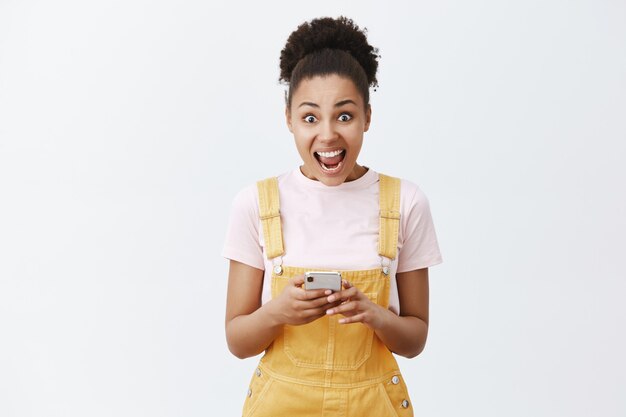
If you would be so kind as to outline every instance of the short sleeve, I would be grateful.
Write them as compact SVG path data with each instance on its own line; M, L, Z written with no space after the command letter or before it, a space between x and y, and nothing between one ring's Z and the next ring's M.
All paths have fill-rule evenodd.
M228 259L240 262L261 270L265 269L264 263L263 250L260 244L259 233L259 215L256 189L256 185L252 185L240 191L235 197L232 204L225 241L222 252L222 256Z
M403 214L399 234L399 248L397 273L400 273L425 268L439 264L442 260L428 199L418 186L407 181L402 188L402 192L409 197L401 208Z

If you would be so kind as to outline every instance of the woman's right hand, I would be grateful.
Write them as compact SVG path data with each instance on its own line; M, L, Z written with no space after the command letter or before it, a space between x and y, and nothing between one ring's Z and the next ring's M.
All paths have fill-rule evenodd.
M303 288L304 280L304 275L300 275L290 279L285 287L279 296L269 302L267 306L271 315L277 324L300 325L306 324L326 315L326 310L339 305L341 301L330 303L326 299L333 291L326 289L306 290Z
M229 279L226 310L226 333L228 345L231 352L239 358L246 358L260 354L281 334L284 324L299 325L308 323L325 315L327 309L335 307L337 303L329 303L327 299L331 292L323 289L306 291L302 286L305 280L302 275L289 280L284 290L275 298L263 304L262 299L262 291L264 271L236 261L231 260L229 268Z

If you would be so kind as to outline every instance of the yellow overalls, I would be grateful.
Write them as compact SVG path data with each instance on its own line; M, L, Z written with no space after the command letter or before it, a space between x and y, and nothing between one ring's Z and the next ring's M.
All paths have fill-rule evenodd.
M373 332L362 323L338 324L338 316L325 316L305 325L295 326L285 325L283 331L267 349L252 377L242 417L357 416L387 417L414 416L406 387L394 356ZM400 212L400 181L396 178L380 175L379 189L380 218L378 251L381 258L381 267L369 270L341 271L342 277L380 306L388 308L390 285L388 261L396 257ZM304 273L308 269L282 265L283 245L277 178L271 178L257 183L260 211L267 256L274 264L271 283L272 297L277 297L291 278Z

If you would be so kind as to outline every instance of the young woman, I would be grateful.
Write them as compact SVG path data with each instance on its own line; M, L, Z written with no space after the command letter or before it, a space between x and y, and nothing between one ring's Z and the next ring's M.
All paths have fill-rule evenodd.
M363 138L370 125L372 112L369 100L369 86L376 86L377 50L368 43L364 32L348 18L318 18L299 26L289 37L280 59L281 79L290 85L286 97L286 121L303 163L293 171L257 183L241 191L234 201L223 254L230 262L225 334L232 353L242 359L266 351L252 377L243 411L243 416L413 416L411 400L392 352L410 358L419 354L425 346L428 328L428 267L442 262L426 195L413 183L380 174L357 162ZM303 288L305 271L340 271L343 282L339 291ZM401 148L389 152L390 158Z

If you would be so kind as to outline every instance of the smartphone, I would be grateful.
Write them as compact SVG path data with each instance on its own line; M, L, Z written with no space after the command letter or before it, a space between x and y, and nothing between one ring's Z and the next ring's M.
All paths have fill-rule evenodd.
M304 287L306 290L317 289L329 289L333 291L341 291L341 272L330 272L312 271L308 271L310 272L305 272Z

